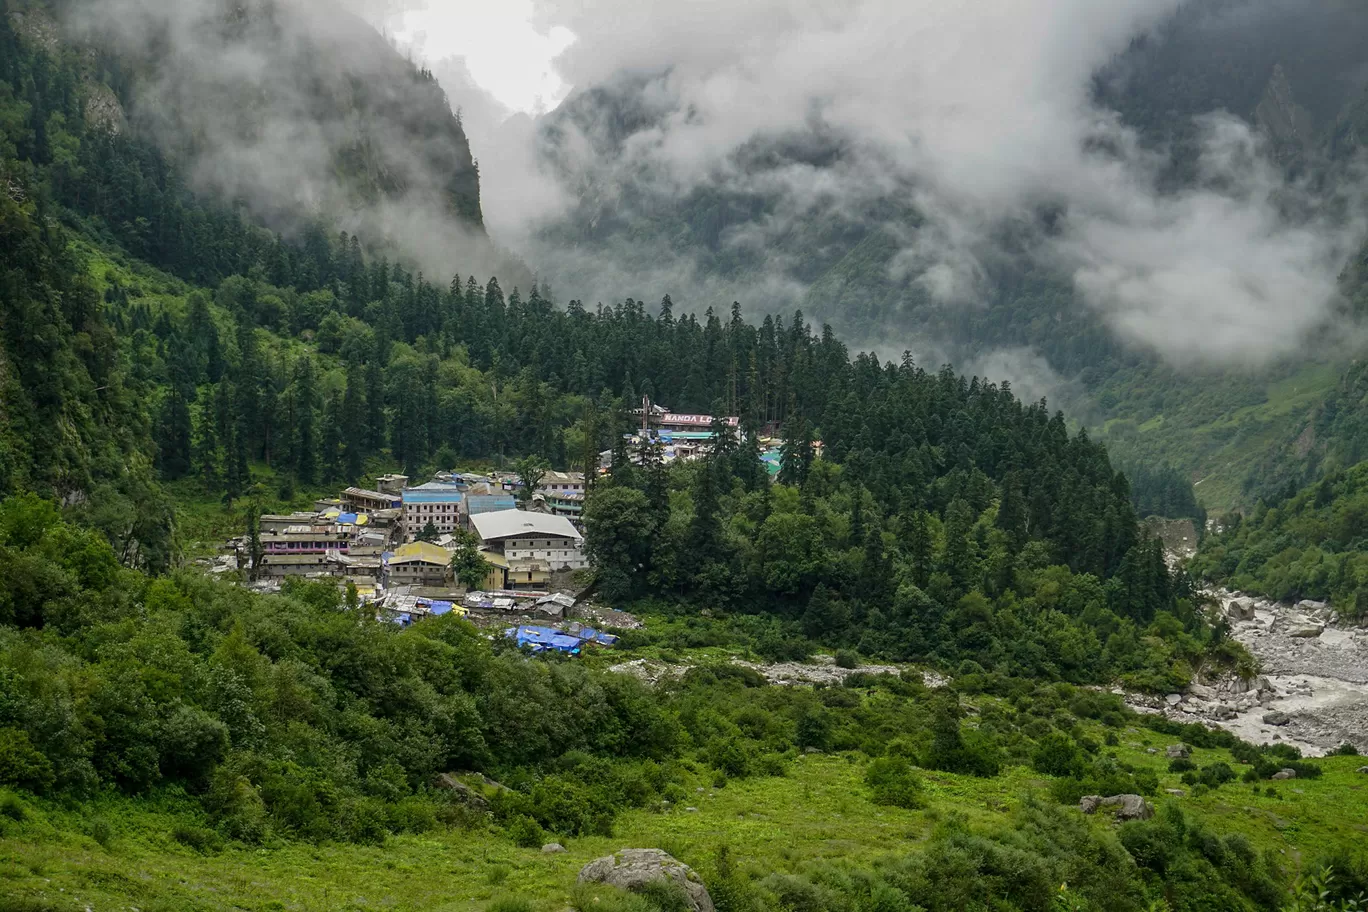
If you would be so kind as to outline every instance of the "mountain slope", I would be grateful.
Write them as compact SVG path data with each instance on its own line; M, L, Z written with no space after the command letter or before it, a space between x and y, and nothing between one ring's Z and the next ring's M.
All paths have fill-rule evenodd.
M1207 485L1213 508L1247 504L1269 485L1261 450L1273 442L1296 476L1318 471L1285 443L1298 439L1320 406L1308 400L1289 410L1275 391L1304 383L1305 355L1269 359L1266 352L1286 349L1254 334L1232 355L1159 301L1149 331L1129 333L1130 315L1094 306L1079 289L1059 240L1076 213L1049 196L980 231L956 235L931 177L902 174L859 146L858 138L822 120L819 98L807 123L780 133L758 131L717 161L705 159L686 141L668 147L669 138L703 117L678 100L682 75L665 66L616 76L576 95L541 123L545 165L575 194L576 204L532 245L544 272L597 292L597 280L614 287L666 288L688 307L702 307L731 293L753 310L802 310L860 344L879 345L888 356L908 347L924 362L945 360L1048 394L1078 421L1099 427L1133 420L1142 433L1107 438L1127 456L1168 460ZM1165 163L1154 174L1156 198L1135 206L1182 206L1194 192L1231 182L1207 174L1214 112L1228 112L1252 125L1287 185L1269 197L1269 212L1296 217L1303 190L1354 192L1353 160L1365 87L1362 50L1368 18L1360 7L1327 0L1301 4L1209 0L1189 3L1094 74L1090 94L1096 106L1133 132L1141 149ZM1314 368L1347 366L1340 332L1310 334ZM1329 322L1351 310L1363 284L1352 270L1341 282L1345 301L1326 310ZM1258 426L1232 434L1221 423L1257 411ZM1315 266L1318 284L1331 287L1337 265ZM739 128L722 114L715 131L729 138ZM1153 270L1140 263L1132 279L1142 287ZM1270 280L1243 262L1249 285ZM1184 287L1199 287L1208 277L1188 275ZM1292 312L1306 303L1300 300L1270 309ZM1327 211L1344 201L1328 192ZM1228 313L1213 330L1240 318Z

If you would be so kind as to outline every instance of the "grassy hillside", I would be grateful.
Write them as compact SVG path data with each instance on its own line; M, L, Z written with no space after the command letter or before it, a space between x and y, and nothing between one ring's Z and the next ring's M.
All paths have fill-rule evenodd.
M1171 376L1167 383L1140 383L1131 388L1119 388L1106 394L1115 401L1114 416L1100 425L1100 432L1109 449L1127 464L1164 462L1182 467L1210 515L1252 505L1259 496L1274 494L1292 479L1300 483L1317 472L1321 463L1310 444L1313 435L1307 431L1323 411L1326 399L1340 386L1346 365L1342 363L1312 362L1277 370L1270 375L1208 374L1187 377Z
M863 780L869 761L860 754L800 755L786 765L785 775L733 781L716 789L705 775L692 775L688 797L669 810L638 809L620 816L611 835L565 839L567 854L546 856L537 848L520 848L488 828L392 837L382 846L283 844L261 848L211 841L197 850L187 836L205 823L194 802L167 792L145 801L108 796L72 809L55 802L24 800L21 820L4 819L0 834L0 882L13 910L145 909L214 912L221 910L480 910L509 897L524 897L535 910L599 908L590 895L575 890L575 876L583 863L623 847L660 847L715 877L717 851L727 846L735 869L762 894L793 887L775 875L833 884L829 872L887 871L958 833L988 834L1009 841L1030 817L1043 817L1062 831L1081 829L1105 840L1117 827L1105 818L1087 819L1071 808L1055 811L1048 790L1050 779L1020 766L993 780L933 772L925 775L926 808L913 811L874 803ZM1174 808L1186 815L1187 832L1182 838L1217 856L1226 851L1212 834L1242 834L1253 854L1269 856L1291 873L1308 869L1333 858L1347 876L1364 876L1367 801L1361 757L1325 760L1322 778L1267 787L1231 784L1199 796L1162 797L1160 819L1172 821ZM1156 771L1163 789L1189 789L1168 769L1161 750L1175 739L1132 726L1119 730L1119 745L1105 749L1125 762ZM1225 749L1195 750L1194 762L1238 765ZM1151 870L1148 875L1159 888L1165 873ZM1106 730L1090 726L1087 732L1101 740Z

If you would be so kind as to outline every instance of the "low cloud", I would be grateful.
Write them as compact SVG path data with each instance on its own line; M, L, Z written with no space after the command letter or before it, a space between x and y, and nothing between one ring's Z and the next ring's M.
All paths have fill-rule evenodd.
M1139 37L1156 29L1184 6L1183 0L1010 0L1000 3L882 0L704 0L682 5L658 0L538 0L539 24L569 28L579 39L556 62L564 79L603 96L595 106L570 101L580 118L553 117L558 145L554 168L502 152L528 139L476 132L477 146L489 141L507 166L486 168L487 196L517 201L497 230L552 277L570 276L569 292L619 297L637 290L718 301L734 297L769 310L800 304L823 262L794 261L795 236L835 238L876 230L900 242L886 262L893 285L951 307L981 304L992 297L991 277L1003 224L1039 226L1042 212L1054 213L1027 245L1034 261L1073 279L1075 289L1123 338L1180 364L1253 365L1290 353L1337 311L1336 276L1363 233L1353 205L1285 179L1249 123L1228 112L1206 112L1194 126L1202 147L1198 180L1176 191L1166 183L1173 158L1095 100L1093 79ZM722 199L762 201L733 227L701 246L698 225L645 228L656 238L680 237L680 245L646 243L637 232L602 230L606 223L651 226L676 200L702 190ZM540 190L519 195L533 174ZM839 326L843 312L823 312Z
M473 223L479 219L477 180L437 83L423 79L373 26L409 6L396 0L292 0L227 3L222 0L77 0L67 10L67 26L80 38L117 51L137 68L137 89L129 114L135 126L153 136L182 163L194 188L246 206L273 228L290 234L312 217L359 235L376 249L387 247L433 275L448 276L458 269L486 274L509 261Z

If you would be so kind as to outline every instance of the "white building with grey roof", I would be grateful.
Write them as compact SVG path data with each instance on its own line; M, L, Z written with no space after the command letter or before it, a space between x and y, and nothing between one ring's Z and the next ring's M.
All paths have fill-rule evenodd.
M471 525L489 551L503 555L510 565L525 562L545 563L552 571L584 569L588 566L583 547L583 536L566 517L516 510L505 510L470 516Z

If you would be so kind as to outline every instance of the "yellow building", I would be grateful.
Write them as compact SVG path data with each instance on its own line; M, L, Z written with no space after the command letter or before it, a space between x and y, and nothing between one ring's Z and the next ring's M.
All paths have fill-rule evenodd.
M414 542L398 547L388 562L390 585L439 586L446 583L450 569L450 554L440 546L426 542Z

